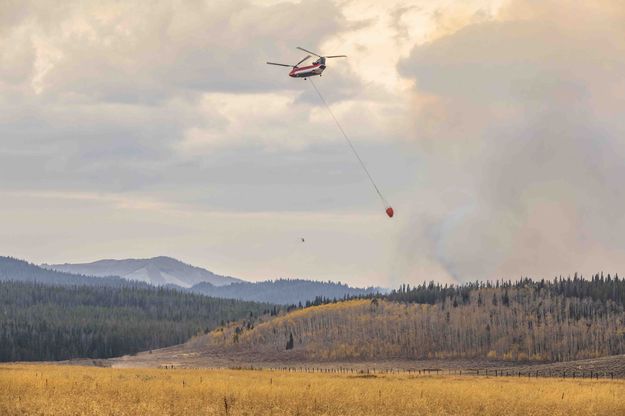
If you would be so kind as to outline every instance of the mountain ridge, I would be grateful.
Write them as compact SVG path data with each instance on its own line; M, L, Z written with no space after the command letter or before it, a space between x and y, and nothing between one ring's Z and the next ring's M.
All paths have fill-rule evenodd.
M47 285L78 286L141 287L147 287L152 286L144 282L133 281L116 276L103 276L97 277L74 273L66 272L44 268L32 263L19 259L11 257L0 256L0 282L12 281L13 282L29 282Z
M157 256L151 258L105 259L97 260L93 262L85 263L43 264L41 266L46 269L98 277L109 276L118 276L130 280L143 282L159 286L171 284L185 288L189 288L201 282L207 282L217 287L242 282L243 280L229 276L222 276L200 267L195 266L167 256Z
M193 286L189 290L193 292L215 297L247 300L251 301L281 304L294 304L312 302L315 298L336 299L371 295L385 292L385 289L378 287L357 288L338 282L301 279L285 279L280 279L257 282L238 282L230 285L217 287L203 282Z

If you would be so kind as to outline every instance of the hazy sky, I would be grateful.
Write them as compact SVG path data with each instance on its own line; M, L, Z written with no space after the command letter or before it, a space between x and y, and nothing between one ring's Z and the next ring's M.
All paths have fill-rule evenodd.
M98 259L169 255L216 272L253 280L286 277L299 277L388 286L434 279L447 282L527 276L549 278L576 272L625 272L625 192L622 183L625 172L625 3L619 0L584 2L537 0L448 0L164 1L0 1L0 253L38 262L84 262ZM386 218L383 207L308 82L287 77L288 69L265 65L266 60L295 64L302 56L296 45L326 54L348 54L348 60L333 60L318 83L398 216Z

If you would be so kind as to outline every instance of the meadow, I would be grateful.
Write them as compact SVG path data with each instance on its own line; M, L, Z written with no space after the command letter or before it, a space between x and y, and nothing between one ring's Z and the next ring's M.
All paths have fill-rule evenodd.
M400 374L359 375L354 374L294 373L280 371L161 369L122 369L70 366L15 364L0 365L0 415L310 415L625 415L625 380L581 380L513 377L435 376Z

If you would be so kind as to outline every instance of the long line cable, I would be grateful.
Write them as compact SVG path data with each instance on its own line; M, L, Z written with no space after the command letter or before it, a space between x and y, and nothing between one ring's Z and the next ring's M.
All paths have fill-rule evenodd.
M372 176L361 158L358 153L352 142L341 125L336 117L332 111L329 105L319 90L311 77L308 77L309 80L316 92L339 129L348 145L360 164L363 169L376 192L380 198L386 209L389 205L376 184Z

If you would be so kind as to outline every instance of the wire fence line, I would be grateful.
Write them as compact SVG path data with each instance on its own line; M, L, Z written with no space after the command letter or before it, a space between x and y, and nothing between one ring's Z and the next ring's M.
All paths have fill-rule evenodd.
M250 365L248 366L239 366L217 367L209 369L282 372L297 373L342 374L350 374L362 376L372 376L391 374L399 374L419 376L443 375L450 376L466 376L536 378L591 379L619 379L624 378L623 374L608 371L582 370L571 371L567 370L523 370L501 369L472 369L468 368L460 369L425 368L375 368L331 367L287 366L270 367ZM161 369L191 368L200 370L207 368L179 366L172 364L160 365Z

